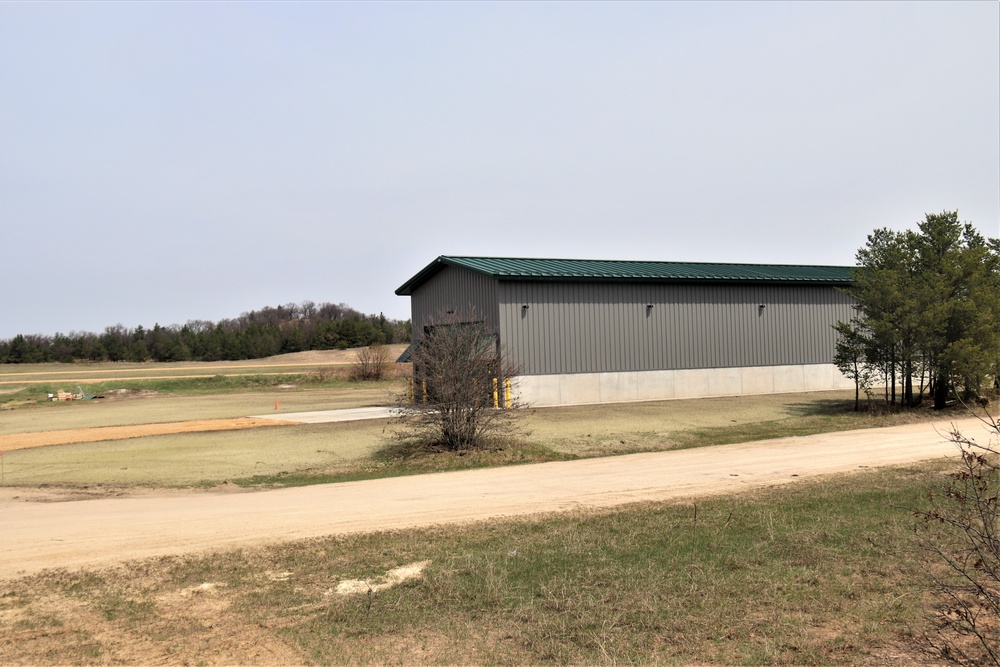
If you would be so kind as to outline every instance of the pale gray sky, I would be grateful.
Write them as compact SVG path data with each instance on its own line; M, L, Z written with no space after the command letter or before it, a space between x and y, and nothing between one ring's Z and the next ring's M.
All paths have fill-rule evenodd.
M0 338L37 333L224 319L252 309L302 300L344 302L365 312L408 318L409 300L392 291L439 254L849 265L872 228L910 228L927 213L955 209L987 235L1000 236L1000 4L995 2L409 3L65 3L0 3Z

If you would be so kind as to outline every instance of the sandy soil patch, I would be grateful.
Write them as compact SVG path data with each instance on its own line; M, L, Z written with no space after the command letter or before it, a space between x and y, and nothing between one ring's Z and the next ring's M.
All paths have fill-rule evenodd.
M165 592L151 600L155 613L147 615L155 619L152 633L159 639L151 639L134 625L145 622L142 605L133 601L136 617L117 618L114 614L100 613L69 594L56 593L36 601L28 608L0 601L0 626L15 630L4 634L6 664L38 664L40 655L48 657L42 664L209 665L297 665L309 663L308 657L295 647L282 641L275 633L264 631L256 624L240 620L237 614L226 613L231 604L223 585L212 582ZM55 630L38 622L38 617L59 619ZM121 581L122 595L130 595L130 581ZM91 642L80 644L79 630L84 629ZM87 652L99 646L100 654Z
M0 435L0 452L46 446L95 442L161 435L249 429L263 427L289 425L297 423L271 419L246 418L184 421L167 423L114 426Z
M376 593L412 579L420 578L425 568L431 564L431 560L425 560L394 568L386 572L384 576L371 579L342 580L331 593L338 595L347 595Z

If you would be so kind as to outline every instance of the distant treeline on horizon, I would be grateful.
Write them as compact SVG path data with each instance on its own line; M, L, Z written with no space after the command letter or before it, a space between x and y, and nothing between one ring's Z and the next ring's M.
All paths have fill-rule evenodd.
M410 342L410 321L389 320L383 315L366 315L346 305L305 301L301 304L267 307L215 323L204 320L193 320L184 325L127 328L120 324L106 327L103 333L79 332L49 336L37 334L20 334L11 339L0 340L0 363L31 363L93 361L213 361L254 359L292 352L359 347L380 343L388 344Z

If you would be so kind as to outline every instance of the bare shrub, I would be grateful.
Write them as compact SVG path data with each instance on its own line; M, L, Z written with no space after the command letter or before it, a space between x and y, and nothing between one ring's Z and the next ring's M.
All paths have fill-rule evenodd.
M509 436L514 429L520 406L515 398L508 393L509 381L518 374L499 345L495 335L481 322L460 320L452 316L438 318L440 323L425 330L423 338L412 354L414 374L410 391L399 399L399 422L402 427L398 434L404 438L413 438L454 451L487 448L497 443L501 436Z
M359 350L357 360L352 368L351 378L355 380L368 381L379 381L385 376L390 363L390 355L387 346L380 344L374 344Z
M990 431L990 441L983 445L953 429L948 438L961 449L961 463L958 471L950 475L948 483L932 499L931 510L916 512L922 523L921 545L929 551L941 566L938 574L932 574L932 586L937 598L933 619L933 629L925 635L928 645L941 657L956 664L967 665L1000 664L1000 525L997 514L1000 501L1000 423L988 414L982 419Z

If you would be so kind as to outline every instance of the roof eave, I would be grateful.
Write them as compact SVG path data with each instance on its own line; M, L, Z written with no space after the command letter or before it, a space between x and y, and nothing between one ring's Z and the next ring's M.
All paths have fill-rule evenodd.
M401 296L411 296L414 290L429 280L447 266L455 266L471 272L503 280L503 276L480 270L460 263L447 256L439 256L401 286L395 290L395 294Z
M609 282L675 284L688 284L795 285L815 285L839 287L846 287L852 284L852 280L838 277L774 276L770 277L708 276L647 276L625 275L601 275L549 274L529 272L514 272L506 270L490 270L476 266L464 257L452 257L443 255L438 257L396 290L395 295L408 296L438 273L446 266L452 266L500 281L549 282Z
M441 270L442 266L442 257L439 256L398 288L395 290L395 294L401 296L410 296L417 287L428 280Z

